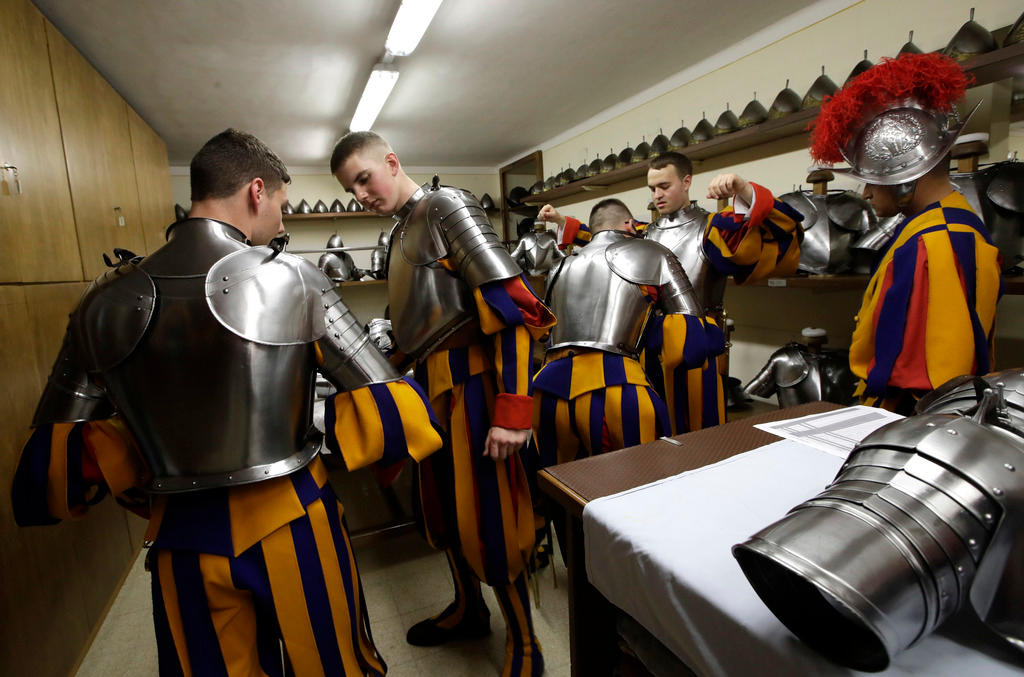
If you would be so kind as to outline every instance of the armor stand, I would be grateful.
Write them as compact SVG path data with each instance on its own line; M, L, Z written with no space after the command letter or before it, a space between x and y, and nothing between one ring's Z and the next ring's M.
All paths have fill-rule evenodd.
M988 146L986 142L981 140L976 140L954 145L951 151L951 157L957 161L957 173L966 174L977 172L979 168L979 160L981 156L988 154Z
M834 175L831 171L824 169L816 169L808 174L806 181L812 185L812 193L815 195L828 195L828 183L835 179Z

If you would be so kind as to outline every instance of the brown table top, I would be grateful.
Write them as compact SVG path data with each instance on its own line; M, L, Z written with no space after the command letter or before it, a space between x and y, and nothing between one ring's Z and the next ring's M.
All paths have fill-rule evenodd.
M587 502L707 465L779 440L778 436L753 428L754 424L787 419L837 409L840 405L824 402L815 402L761 414L672 438L682 444L677 445L660 439L653 442L550 467L541 471L538 476L540 488L577 516L582 515L583 507Z

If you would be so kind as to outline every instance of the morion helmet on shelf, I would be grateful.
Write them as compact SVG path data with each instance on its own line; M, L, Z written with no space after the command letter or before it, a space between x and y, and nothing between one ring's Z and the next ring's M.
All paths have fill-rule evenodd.
M738 119L740 128L744 128L761 123L767 120L769 116L768 112L757 98L757 93L754 91L754 97L746 106L741 113Z
M856 64L844 82L844 86L856 77L869 69L874 65L868 58L868 50L864 49L864 58Z
M942 51L942 53L958 62L961 62L978 55L993 51L998 47L994 38L990 32L974 20L975 9L971 7L969 20L965 22Z
M669 142L669 150L678 151L694 143L692 132L686 126L681 123L681 126L673 134Z
M821 73L812 84L808 91L803 98L801 104L801 109L811 108L816 106L820 106L826 97L834 94L838 87L830 77L825 74L825 67L822 65Z
M669 150L670 146L670 139L664 135L659 128L659 133L651 143L649 154L649 159L653 159L663 154Z
M785 88L778 93L773 102L769 110L768 115L769 119L777 119L798 111L800 110L802 101L798 93L789 87L789 81L787 78Z
M740 129L740 122L736 115L727 104L726 110L720 114L715 124L713 132L715 136L731 133Z
M692 134L692 143L700 143L712 139L714 135L714 128L711 123L707 120L706 115L702 115L702 119L695 127Z

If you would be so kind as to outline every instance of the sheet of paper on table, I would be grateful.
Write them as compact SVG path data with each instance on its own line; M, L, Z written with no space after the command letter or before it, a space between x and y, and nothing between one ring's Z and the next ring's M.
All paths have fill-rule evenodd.
M786 439L794 440L845 459L856 445L865 437L884 425L903 419L903 416L886 410L859 405L851 407L786 420L757 424L754 427Z

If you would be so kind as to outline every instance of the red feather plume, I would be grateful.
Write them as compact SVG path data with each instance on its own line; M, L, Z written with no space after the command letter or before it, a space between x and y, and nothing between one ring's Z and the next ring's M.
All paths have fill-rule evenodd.
M810 153L814 162L831 163L844 161L840 151L848 142L851 135L859 129L865 117L890 105L910 99L927 109L946 112L952 109L955 102L963 98L967 87L973 79L965 73L955 61L939 54L908 54L894 58L883 58L880 63L861 74L833 95L825 98L813 127Z

